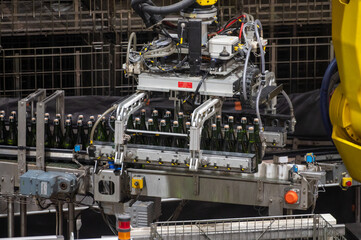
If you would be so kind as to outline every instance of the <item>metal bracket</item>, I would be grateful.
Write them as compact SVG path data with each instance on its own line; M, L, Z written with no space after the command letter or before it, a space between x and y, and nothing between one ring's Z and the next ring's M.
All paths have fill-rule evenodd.
M39 102L46 98L46 90L44 89L38 89L37 91L18 101L18 177L19 177L26 172L26 142L27 126L26 122L27 104L31 102L31 114L32 118L35 115L34 104L35 101Z
M14 176L10 175L4 175L0 176L0 194L5 195L9 194L13 194L14 192L15 181Z
M198 175L194 175L193 177L194 187L194 195L198 196L199 195L200 187L200 179Z
M222 101L218 98L210 98L205 102L201 105L195 109L192 115L190 133L190 143L189 147L190 153L190 158L189 169L192 171L197 171L198 169L199 161L201 158L202 153L200 149L201 138L201 134L204 122L220 111L222 105Z
M54 100L56 100L56 113L60 113L63 118L64 114L64 100L65 94L63 90L57 90L57 91L48 97L41 101L37 103L37 109L36 130L37 134L36 139L36 163L37 169L41 170L45 170L45 154L44 143L45 139L44 126L44 116L46 107L48 103ZM64 129L64 121L60 121L60 125L63 132Z
M262 202L264 199L264 183L262 181L258 181L257 184L257 200L258 202Z
M114 164L120 165L124 160L125 155L127 147L125 143L126 143L125 139L125 134L128 118L129 120L130 115L137 111L143 106L144 106L147 99L147 94L144 92L137 92L126 99L119 104L116 111L115 132L115 157Z

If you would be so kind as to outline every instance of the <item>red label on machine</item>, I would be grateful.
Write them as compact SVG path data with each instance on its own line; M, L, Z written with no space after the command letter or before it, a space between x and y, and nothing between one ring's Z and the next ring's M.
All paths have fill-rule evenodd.
M178 82L178 87L181 88L192 88L192 82Z

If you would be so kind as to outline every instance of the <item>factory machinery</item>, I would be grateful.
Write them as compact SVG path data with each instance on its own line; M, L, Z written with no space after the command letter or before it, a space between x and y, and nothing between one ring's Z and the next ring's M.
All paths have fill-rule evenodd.
M69 236L75 231L74 207L84 205L99 208L103 214L117 215L126 212L132 216L132 227L147 226L160 216L160 199L173 198L269 207L269 215L283 215L286 208L289 212L314 208L319 191L329 186L340 186L345 189L359 183L352 181L339 155L316 155L305 153L305 160L296 164L294 159L287 156L262 159L267 151L268 157L286 146L287 134L293 133L296 123L292 103L281 85L277 85L276 76L266 69L265 57L267 50L267 39L263 38L262 23L251 15L244 13L231 19L224 26L218 26L216 0L185 0L167 7L157 7L151 1L133 0L132 7L142 18L147 27L152 27L156 37L150 43L138 44L135 32L130 35L124 69L127 76L136 78L138 83L136 93L113 105L99 117L89 132L90 144L86 151L76 147L72 149L45 148L44 114L51 103L56 102L56 111L64 120L64 92L60 90L47 97L46 90L42 88L18 102L18 146L0 146L0 154L4 160L0 161L0 193L8 206L8 235L14 236L14 200L20 200L21 234L26 236L26 216L28 199L34 199L42 207L52 204L57 205L57 234L62 235L62 210L64 202L68 204ZM237 108L236 124L243 115L248 117L247 127L257 117L260 129L260 144L248 152L216 150L202 147L202 131L209 122L215 122L215 117L222 114L222 104L234 101ZM189 117L190 126L188 132L180 133L155 129L129 129L129 121L151 102L152 98L161 95L172 101L174 106L171 110L176 121L179 111ZM183 148L158 145L147 145L134 142L134 138L139 135L182 139L188 143ZM114 141L99 141L94 137L97 126L102 123L102 118L116 117L114 127L110 125L110 131L114 131ZM34 117L36 111L36 147L26 146L26 115ZM278 95L283 95L289 105L290 115L278 114L276 106ZM163 18L169 13L180 13L181 17ZM78 201L84 197L91 198L90 202ZM64 130L64 121L60 121L60 127Z

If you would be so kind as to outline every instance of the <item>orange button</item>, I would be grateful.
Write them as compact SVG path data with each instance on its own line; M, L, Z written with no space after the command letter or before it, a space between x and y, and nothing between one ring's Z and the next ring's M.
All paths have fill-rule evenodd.
M285 198L286 203L291 204L293 204L297 202L298 200L298 194L294 191L291 190L289 191L284 195L284 200Z

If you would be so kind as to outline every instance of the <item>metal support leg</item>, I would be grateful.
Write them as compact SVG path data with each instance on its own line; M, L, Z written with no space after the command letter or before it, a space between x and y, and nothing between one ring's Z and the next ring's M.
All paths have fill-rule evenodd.
M20 223L21 237L25 237L27 234L27 205L26 198L20 198Z
M356 186L355 193L356 197L355 202L355 221L356 223L360 223L361 218L360 216L361 212L360 214L361 196L361 188L360 186Z
M8 225L8 236L9 238L14 237L14 202L12 197L9 197L8 200L7 205Z
M58 235L63 235L63 202L59 201L58 204Z
M68 239L71 239L72 234L75 234L75 221L74 223L75 214L74 203L70 202L68 204Z
M270 201L269 208L269 216L279 216L283 215L283 207L282 200L277 197L272 197L268 200Z

